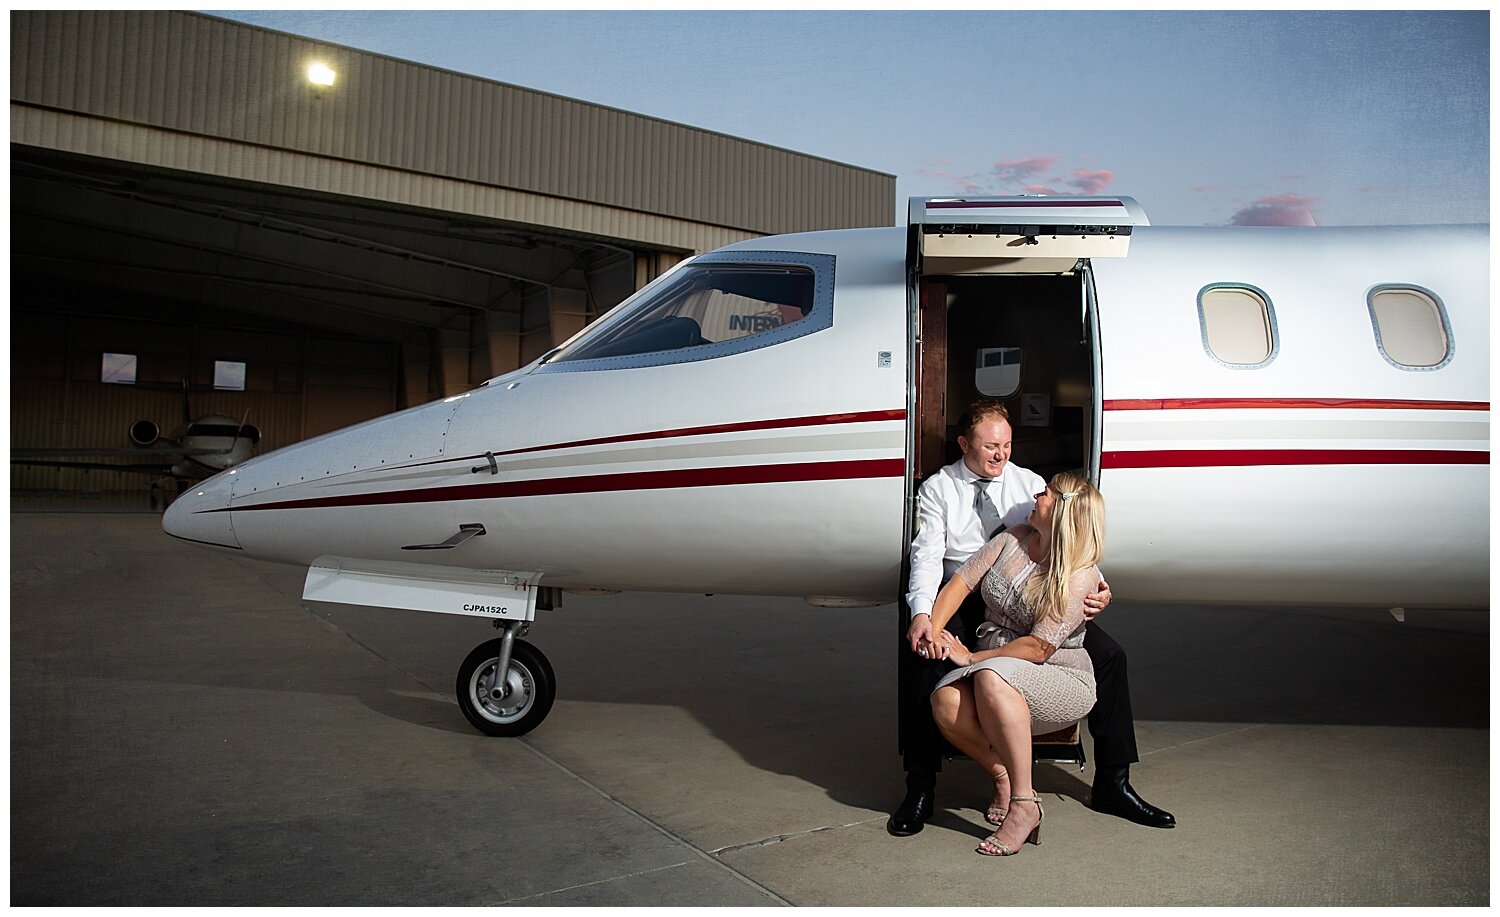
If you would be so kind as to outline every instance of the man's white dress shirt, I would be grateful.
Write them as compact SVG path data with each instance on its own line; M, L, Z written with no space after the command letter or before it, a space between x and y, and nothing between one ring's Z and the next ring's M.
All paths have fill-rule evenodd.
M918 490L918 531L911 545L909 590L907 600L911 615L930 614L938 592L957 569L989 540L974 507L976 481L980 480L961 458L927 479ZM1001 476L983 485L1006 530L1025 522L1034 505L1034 496L1045 487L1044 479L1029 470L1008 462Z

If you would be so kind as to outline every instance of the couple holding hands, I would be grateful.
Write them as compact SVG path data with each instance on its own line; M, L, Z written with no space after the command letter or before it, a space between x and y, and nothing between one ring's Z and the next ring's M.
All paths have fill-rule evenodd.
M995 793L984 818L997 829L976 848L983 855L1014 855L1026 841L1038 843L1044 812L1032 784L1032 736L1063 728L1087 716L1097 761L1090 805L1096 810L1154 827L1173 828L1174 816L1142 800L1129 784L1129 765L1137 760L1124 652L1091 620L1112 598L1098 568L1103 548L1104 501L1081 472L1063 472L1048 482L1009 462L1012 434L1004 404L979 402L959 420L961 458L925 481L919 492L919 529L911 547L911 575L907 600L910 617L900 669L900 729L908 792L886 826L897 837L918 833L932 813L943 739L981 765L994 780Z

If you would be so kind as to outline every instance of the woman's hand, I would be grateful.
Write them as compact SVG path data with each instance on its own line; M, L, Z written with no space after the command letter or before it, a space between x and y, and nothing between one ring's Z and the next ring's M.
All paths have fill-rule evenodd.
M947 651L946 655L949 660L962 667L970 664L972 660L972 654L957 637L945 629L940 636Z

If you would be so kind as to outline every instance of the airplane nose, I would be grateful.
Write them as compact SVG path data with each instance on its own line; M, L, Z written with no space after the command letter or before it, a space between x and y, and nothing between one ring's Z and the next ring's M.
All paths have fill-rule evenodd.
M178 538L203 544L236 549L241 548L233 531L229 509L232 490L232 475L226 471L188 489L171 504L163 517L163 528L166 533Z

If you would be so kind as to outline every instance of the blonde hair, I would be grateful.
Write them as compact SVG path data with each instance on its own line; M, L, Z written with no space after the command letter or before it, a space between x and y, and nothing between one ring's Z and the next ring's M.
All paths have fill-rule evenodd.
M1104 545L1104 504L1102 496L1081 471L1072 471L1056 474L1048 484L1055 494L1047 569L1042 574L1029 580L1023 590L1024 600L1035 609L1039 618L1061 619L1066 612L1069 583L1076 574L1098 564L1102 557Z

